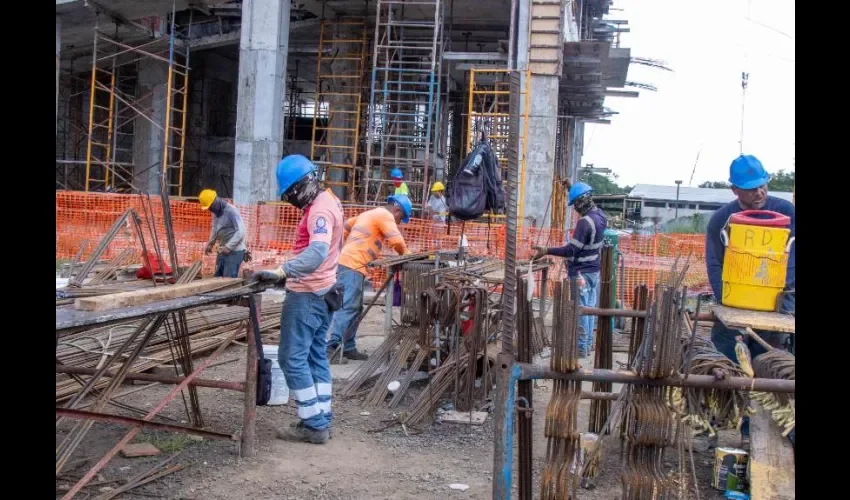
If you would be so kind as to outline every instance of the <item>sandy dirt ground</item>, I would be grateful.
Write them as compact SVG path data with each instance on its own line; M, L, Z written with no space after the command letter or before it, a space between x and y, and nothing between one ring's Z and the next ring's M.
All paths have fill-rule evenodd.
M434 422L406 433L399 425L379 431L393 415L386 407L363 407L358 400L334 399L335 437L325 446L286 443L275 438L275 428L296 421L294 404L258 408L256 458L240 459L233 441L188 438L184 435L144 431L134 441L150 442L162 450L161 456L142 458L116 457L78 498L91 498L120 485L121 481L147 470L171 454L180 453L172 462L189 467L124 494L120 498L156 498L206 500L261 499L491 499L493 450L493 415L481 426ZM124 434L127 427L97 422L57 482L57 499ZM242 397L240 393L201 388L199 394L207 428L234 433L241 427ZM579 490L579 499L620 499L620 441L614 437L606 439L601 473L594 490ZM543 421L552 383L538 383L534 395L534 466L536 486L544 461L546 442L543 432ZM709 486L713 456L704 437L694 439L694 453L701 499L718 499L724 496ZM231 346L221 359L234 361L207 369L202 377L223 380L238 380L244 376L245 346ZM361 347L370 352L382 341L383 308L375 307L361 326ZM142 409L151 409L170 387L158 386L121 399ZM181 398L175 399L162 414L184 424L187 416ZM720 446L738 446L739 436L731 430L720 434ZM586 430L589 401L581 401L579 427ZM678 452L671 449L664 463L672 470L678 467ZM67 432L68 423L57 428L57 445ZM469 486L464 492L449 488L453 482ZM352 364L333 371L350 373L356 366ZM335 394L344 384L334 383ZM400 406L410 405L411 396Z

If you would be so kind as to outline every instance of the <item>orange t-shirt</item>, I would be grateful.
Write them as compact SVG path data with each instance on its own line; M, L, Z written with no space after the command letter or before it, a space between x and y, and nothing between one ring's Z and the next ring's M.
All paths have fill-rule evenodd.
M400 256L407 252L407 247L395 221L393 214L383 206L362 213L347 220L344 225L345 237L345 243L338 263L367 276L367 264L377 259L381 254L384 238Z

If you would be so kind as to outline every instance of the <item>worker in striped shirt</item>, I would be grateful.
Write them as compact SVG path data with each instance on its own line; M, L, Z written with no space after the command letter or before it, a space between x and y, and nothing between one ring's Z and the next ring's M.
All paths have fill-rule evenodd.
M344 284L343 306L334 313L333 320L330 328L331 336L328 346L328 358L335 364L339 358L332 355L342 343L343 349L341 362L346 364L348 360L366 360L369 356L357 350L355 340L357 328L351 325L359 315L363 306L363 289L369 263L379 258L385 241L400 255L410 253L397 223L408 223L412 209L412 205L408 197L403 195L390 195L386 205L362 213L347 220L344 225L344 245L340 255L337 273L337 280Z

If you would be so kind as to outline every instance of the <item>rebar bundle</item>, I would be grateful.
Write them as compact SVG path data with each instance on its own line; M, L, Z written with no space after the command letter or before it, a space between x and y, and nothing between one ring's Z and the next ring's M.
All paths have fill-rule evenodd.
M419 310L419 300L422 293L436 285L436 277L428 274L427 273L435 268L434 261L426 262L409 262L403 265L401 276L401 287L402 291L401 302L401 322L405 325L416 325L420 324Z
M542 500L565 500L576 497L579 474L578 460L580 448L580 434L577 427L581 382L556 380L554 384L552 396L546 411L544 434L547 438L547 446L545 464L540 480ZM552 334L553 346L550 364L552 370L560 372L570 372L579 369L578 346L577 332L578 328L578 295L575 289L570 290L570 280L563 280L555 284L553 303L553 323Z
M638 347L642 344L646 321L645 318L633 318L631 321L631 333L628 360L628 365L631 366L635 359ZM632 309L639 311L646 311L651 298L648 287L644 284L635 287L633 297L633 302Z
M623 448L623 463L621 478L623 500L662 500L677 497L677 484L670 471L665 470L663 459L665 449L679 443L678 436L679 429L675 412L668 404L672 396L672 388L641 385L634 385L622 411L622 420L620 425ZM655 289L654 299L649 308L643 337L633 368L640 376L652 379L668 378L677 372L682 364L682 347L680 340L683 327L686 294L684 289L658 284ZM671 284L677 281L671 278Z
M750 397L761 404L764 409L771 412L771 417L781 427L783 436L787 436L795 427L795 399L792 394L753 392ZM756 357L753 361L753 367L756 377L778 379L795 380L795 356L789 352L778 349L774 349Z
M612 318L600 317L597 323L594 367L602 369L613 369L613 322ZM606 245L601 252L600 294L599 307L603 309L614 308L614 292L613 288L614 270L614 248ZM601 434L608 431L603 427L610 413L611 400L592 400L590 404L589 425L588 429L590 433ZM598 392L612 392L612 382L594 382L592 390Z
M665 449L674 445L677 441L677 420L674 412L665 404L669 387L635 386L623 411L622 436L624 446L623 461L623 470L621 474L622 500L660 500L677 498L677 484L671 473L665 469L663 460Z
M735 427L746 404L745 395L739 391L693 388L675 391L674 398L682 407L682 411L687 414L684 421L694 428L707 431L712 437L715 433L715 427ZM698 375L712 375L716 377L745 377L746 375L739 367L723 354L719 352L711 341L697 336L689 350L688 345L690 339L684 337L680 340L683 346L685 360L689 359L691 364L687 374ZM712 426L712 416L716 423Z

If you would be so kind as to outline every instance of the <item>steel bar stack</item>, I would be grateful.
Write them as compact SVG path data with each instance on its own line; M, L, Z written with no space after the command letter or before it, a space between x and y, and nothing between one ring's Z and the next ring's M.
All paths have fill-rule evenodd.
M756 377L778 379L795 380L796 376L795 363L795 355L779 349L774 349L756 357L753 361L753 367ZM795 427L795 399L793 395L776 393L752 392L751 398L761 404L764 409L771 412L772 417L782 430L782 434L787 437Z
M612 318L600 317L597 322L595 359L593 367L601 369L613 369L613 341ZM599 307L603 309L611 309L614 305L614 248L606 245L601 252L601 265ZM589 432L599 434L608 431L603 427L610 413L611 401L607 400L592 400L590 404L589 425ZM592 391L610 393L613 385L609 382L594 382Z
M674 498L677 494L677 485L669 471L665 470L663 459L665 449L678 443L679 425L675 413L667 404L671 397L672 388L661 386L635 385L622 413L621 437L625 446L621 478L624 500L649 500ZM657 285L655 291L656 300L651 305L647 318L645 335L634 368L638 376L651 379L667 378L678 372L682 362L680 335L684 318L684 305L685 292L673 286Z
M575 498L578 484L577 463L580 447L580 434L577 427L581 382L555 380L552 396L546 411L545 424L545 435L547 439L547 446L545 464L540 480L541 489L540 500L565 500L569 498ZM556 283L553 301L553 346L550 366L553 371L565 373L576 371L580 368L578 354L578 294L574 283L564 280Z

